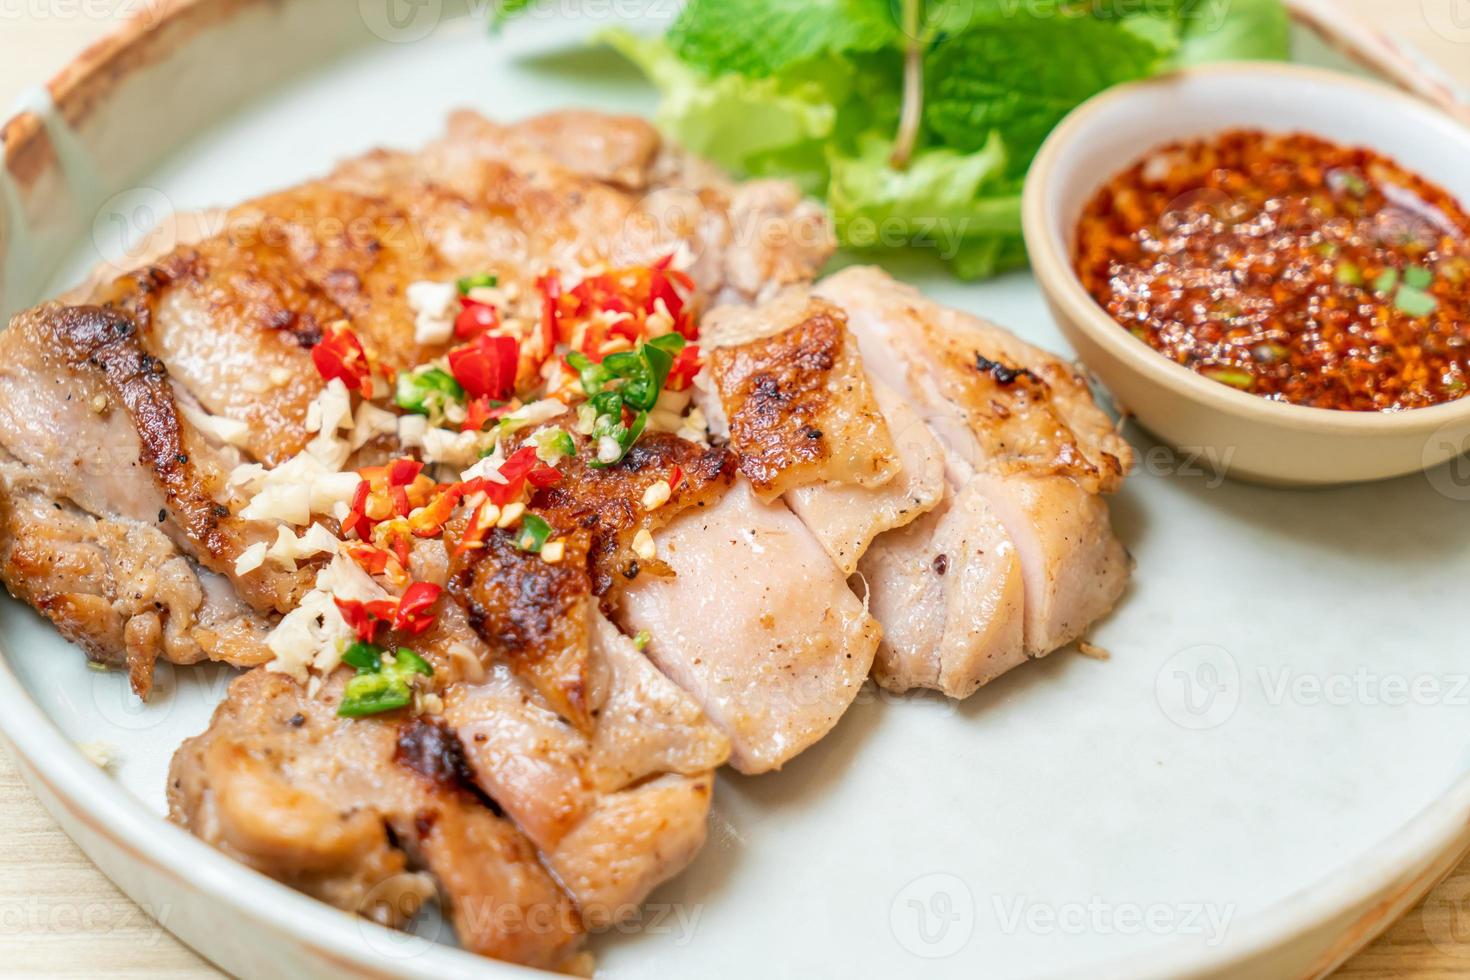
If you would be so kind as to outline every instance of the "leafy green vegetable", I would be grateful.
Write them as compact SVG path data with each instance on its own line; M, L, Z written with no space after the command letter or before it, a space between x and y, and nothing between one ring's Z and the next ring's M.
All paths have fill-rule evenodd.
M951 258L970 240L1011 232L1018 226L1020 207L1019 187L1004 180L1006 157L1001 140L994 133L980 150L968 154L940 147L918 155L907 169L899 171L891 167L892 143L873 134L863 141L863 147L855 156L832 155L828 200L841 242L853 248L870 248L920 243L938 249L942 258Z
M807 66L804 73L791 72L789 78L752 78L734 73L711 78L684 63L663 39L641 38L621 29L603 33L600 38L639 67L659 88L663 96L655 119L662 130L676 136L686 148L737 172L754 176L779 175L794 177L807 192L820 193L825 183L824 143L834 134L837 117L836 101L845 99L852 88L852 67L836 60Z
M1020 183L1037 149L1055 124L1078 104L1111 85L1184 65L1235 58L1285 58L1289 24L1280 0L1147 0L1118 4L1064 0L690 0L664 38L642 38L617 29L600 37L643 71L662 93L657 125L692 150L743 176L784 176L828 200L842 245L863 250L916 246L932 247L962 277L983 277L1024 263L1019 210ZM602 412L602 429L623 444L622 420ZM611 380L577 367L599 390ZM505 0L506 14L523 8L530 0ZM646 403L634 384L627 393Z
M668 33L669 46L682 61L711 75L733 72L755 78L768 77L817 56L878 50L895 42L898 30L887 0L784 0L689 0Z
M1072 108L1111 85L1151 75L1163 65L1163 55L1155 44L1124 27L1120 20L1104 20L1058 5L1054 14L1033 17L1001 16L975 23L964 34L937 45L926 60L927 100L926 122L947 145L960 150L977 150L997 132L1003 135L1018 172L1022 173L1047 134Z
M1176 0L1180 25L1180 43L1172 63L1180 67L1226 60L1281 60L1287 57L1289 50L1290 22L1285 8L1279 0L1231 0L1223 5L1213 0Z

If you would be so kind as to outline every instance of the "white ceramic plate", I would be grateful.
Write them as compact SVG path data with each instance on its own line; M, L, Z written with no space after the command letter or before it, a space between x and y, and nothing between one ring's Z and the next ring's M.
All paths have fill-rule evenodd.
M777 775L720 778L708 846L685 875L656 894L638 929L593 941L606 976L1311 976L1330 969L1399 914L1451 866L1470 838L1470 685L1459 608L1470 571L1469 478L1454 467L1385 484L1307 494L1220 483L1205 461L1174 456L1134 433L1142 464L1112 506L1116 525L1139 565L1123 605L1091 638L1113 654L1106 663L1063 652L1013 672L959 706L936 698L862 697L834 733ZM202 0L178 5L158 30L105 50L57 89L70 127L49 112L53 154L19 147L35 119L15 124L4 195L5 309L62 289L165 210L222 205L323 172L338 158L381 144L413 146L431 137L457 104L508 117L567 104L648 111L653 97L632 72L577 47L594 18L532 19L493 41L472 21L437 18L439 0L402 7L392 23L372 0ZM106 872L192 946L237 975L502 975L518 971L427 941L446 932L431 918L406 937L359 923L234 864L163 820L165 767L179 740L202 729L228 678L226 671L160 668L158 690L146 708L134 702L121 675L96 673L34 613L9 600L0 605L0 727L47 806ZM966 287L919 258L894 269L942 299L989 316L1039 344L1066 350L1027 275ZM73 742L107 742L121 753L110 777L86 762Z

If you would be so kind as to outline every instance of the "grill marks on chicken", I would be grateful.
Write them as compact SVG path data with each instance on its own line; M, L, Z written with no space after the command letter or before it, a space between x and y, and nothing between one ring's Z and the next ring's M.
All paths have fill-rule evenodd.
M511 530L495 530L486 537L484 546L455 557L450 563L449 592L466 611L469 627L549 702L555 712L583 732L592 728L588 670L588 619L591 603L591 586L586 564L586 535L568 537L565 560L554 565L546 562L537 554L518 549Z
M549 968L565 967L580 943L583 930L576 910L538 860L536 850L511 824L461 781L455 734L428 723L397 718L346 720L333 716L346 670L334 675L320 696L310 697L288 677L257 669L235 680L205 733L184 743L172 762L168 794L171 818L241 862L331 904L397 926L435 893L433 883L411 872L422 868L432 874L463 946L484 955Z
M790 488L820 482L879 487L891 481L901 467L892 438L863 372L856 347L839 312L823 303L811 303L801 310L797 322L773 334L732 344L733 316L726 315L724 331L717 317L702 336L712 348L708 360L728 424L730 444L738 456L740 469L763 498L770 499Z
M92 538L130 549L135 525L158 525L188 562L223 575L260 616L252 628L233 630L236 641L150 643L155 612L164 638L193 635L187 601L135 612L145 617L127 634L134 613L115 584L95 576L30 584L20 578L30 559L0 570L13 594L31 598L100 662L134 664L137 690L147 691L150 660L160 655L182 663L208 655L247 667L263 659L258 644L243 642L297 602L315 574L310 563L293 573L271 564L239 577L232 565L246 545L272 537L274 528L243 523L221 511L212 496L222 476L242 459L234 448L213 444L178 416L177 400L195 401L204 411L248 423L244 457L275 466L307 443L306 407L322 387L309 353L328 325L343 318L389 368L408 368L440 352L416 343L404 290L414 281L493 271L513 301L503 314L535 318L540 312L534 277L553 265L572 278L597 265L658 259L686 245L699 258L693 271L703 295L736 298L811 276L833 248L819 211L779 181L747 189L669 145L644 121L589 113L556 114L507 126L458 112L444 138L415 153L376 151L344 164L326 178L181 224L181 242L141 269L75 299L95 306L46 305L21 315L0 343L0 444L13 462L4 472L5 494L24 486L108 525ZM12 542L56 538L22 523L6 532ZM115 563L137 564L137 554L110 554ZM593 146L614 154L604 160L582 155ZM31 509L11 506L12 523Z
M305 575L277 574L237 583L233 596L216 576L233 576L232 556L271 530L234 517L213 498L238 456L207 441L182 418L168 371L145 347L132 318L108 308L49 306L20 315L0 338L0 439L6 459L0 467L6 501L0 547L6 556L0 571L12 593L31 602L99 662L128 666L135 691L146 694L157 657L184 664L208 658L249 666L269 658L263 644L270 611L290 609L306 586Z
M688 507L703 507L719 497L735 479L736 457L725 447L705 447L665 432L646 433L616 466L598 469L589 463L593 449L586 437L575 437L578 453L560 464L561 482L537 492L531 506L560 532L587 535L593 593L610 606L615 604L618 587L645 574L667 574L667 568L657 560L639 559L631 547L638 530L655 531ZM646 491L660 481L671 484L669 502L650 512L642 503Z
M449 696L444 719L457 730L473 776L539 848L547 864L575 901L584 922L595 928L627 917L656 885L682 870L702 846L715 769L728 758L728 742L710 725L697 705L660 673L601 615L592 611L589 621L597 718L592 732L577 732L526 692L521 682L502 665L493 666L484 681L456 686Z

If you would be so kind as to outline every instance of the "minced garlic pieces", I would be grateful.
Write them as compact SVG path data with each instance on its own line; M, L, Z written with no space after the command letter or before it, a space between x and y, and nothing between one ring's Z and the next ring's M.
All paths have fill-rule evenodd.
M259 568L264 564L267 554L268 545L264 542L258 542L247 547L240 553L235 562L235 575L243 576Z
M667 480L659 480L645 489L642 498L642 504L645 510L652 511L657 509L667 503L672 494L672 488Z
M657 548L651 533L646 527L636 533L632 542L632 548L637 557L645 561L654 559L657 554Z

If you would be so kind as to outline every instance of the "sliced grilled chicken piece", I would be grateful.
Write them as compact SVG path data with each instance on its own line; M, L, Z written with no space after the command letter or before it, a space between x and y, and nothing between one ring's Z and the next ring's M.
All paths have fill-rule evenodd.
M875 677L889 687L927 686L961 697L1027 657L1041 656L1078 638L1115 603L1126 585L1130 563L1111 530L1102 494L1116 489L1132 464L1132 451L1093 401L1082 376L1059 359L978 318L940 306L874 268L849 268L817 284L812 292L842 308L875 375L915 406L944 449L950 496L942 510L914 526L879 537L859 568L886 635ZM946 607L971 611L939 630L909 613L912 602L937 610L943 598ZM922 569L924 557L936 562L944 554L947 583Z
M1131 568L1130 558L1111 530L1107 505L1100 496L1086 492L1069 478L1053 476L1028 477L1015 474L1005 477L983 473L971 482L984 495L1015 545L1025 586L1025 645L1028 656L1041 656L1084 636L1091 624L1112 609L1126 586Z
M1098 408L1083 377L1072 365L984 320L928 300L915 289L872 267L850 267L816 284L812 292L842 308L861 343L866 362L883 361L903 366L897 386L910 388L928 419L952 418L963 422L969 436L959 433L950 448L975 470L1066 475L1090 492L1112 492L1132 466L1133 452L1106 414ZM949 427L936 421L936 430Z
M584 610L590 633L597 716L594 730L586 736L568 725L503 664L492 664L484 680L456 685L447 693L444 720L457 732L477 784L498 803L539 848L546 863L573 898L588 927L600 927L632 914L653 887L682 870L702 846L715 769L728 758L728 741L706 721L697 704L665 678L601 614Z
M763 499L770 499L792 488L817 483L851 484L868 488L884 487L901 468L889 429L863 371L860 356L839 312L827 304L811 302L796 294L759 308L711 313L700 333L709 354L709 371L717 389L730 442L739 459L740 469Z
M209 440L189 422L163 363L146 352L129 317L99 307L50 307L19 315L0 337L0 487L4 497L0 573L13 594L33 604L98 661L128 668L136 691L146 694L157 657L181 664L217 658L241 665L259 664L270 656L262 644L270 612L290 609L309 585L309 573L270 568L221 588L235 577L234 559L247 545L274 537L273 526L232 516L216 499L239 453Z
M880 532L903 525L935 505L942 494L942 451L921 420L892 388L871 379L840 309L813 299L805 288L794 287L758 307L725 306L710 312L701 329L705 344L714 348L710 358L711 391L700 402L719 434L728 436L743 472L764 496L783 490L787 505L802 519L844 574L850 574L871 540Z
M854 590L870 596L870 610L883 626L883 638L875 660L873 677L888 690L902 691L917 687L935 689L955 698L967 697L984 683L1024 661L1022 570L1015 546L982 492L973 482L958 492L951 492L940 506L904 527L881 535L863 555Z
M617 619L628 632L648 631L647 654L666 675L699 702L712 723L730 737L732 766L748 774L777 768L829 732L853 700L870 668L881 631L804 525L780 502L762 503L743 478L715 504L685 511L655 535L659 558L674 571L674 577L640 577L623 588Z
M891 432L901 469L895 478L884 486L874 488L851 484L813 484L789 490L783 499L822 545L843 574L851 575L874 539L882 533L905 525L939 504L944 492L944 452L920 417L886 384L870 381L876 402Z
M538 860L535 848L468 783L462 748L453 733L430 721L388 718L348 720L335 717L344 670L315 698L285 676L257 669L236 680L205 733L184 743L172 763L169 787L170 818L247 865L334 905L394 925L411 916L420 902L434 893L433 883L408 872L425 868L437 881L462 945L483 955L546 968L568 967L583 934L576 910Z

